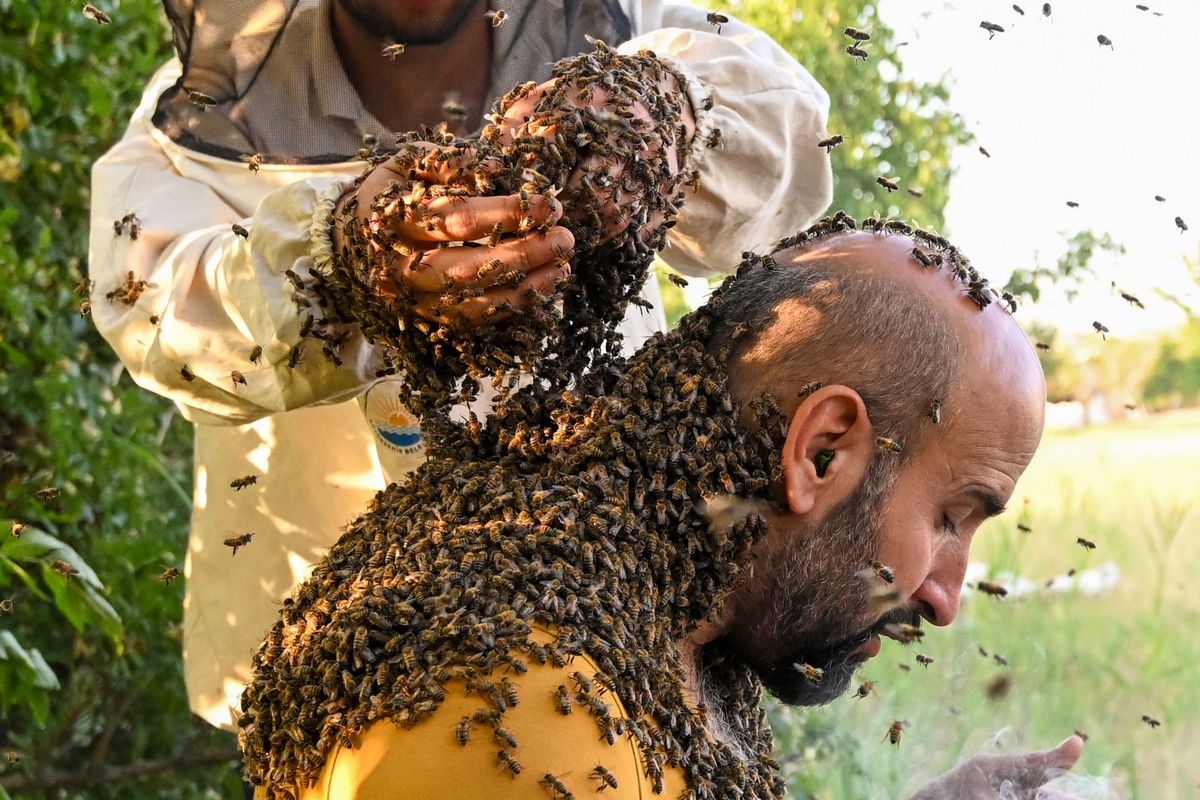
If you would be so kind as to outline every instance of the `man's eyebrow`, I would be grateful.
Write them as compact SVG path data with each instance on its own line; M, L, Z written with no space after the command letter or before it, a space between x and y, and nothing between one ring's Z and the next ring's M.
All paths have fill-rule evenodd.
M965 492L965 494L977 500L981 503L986 516L990 518L1003 513L1006 509L1004 502L992 491L982 487L970 487Z

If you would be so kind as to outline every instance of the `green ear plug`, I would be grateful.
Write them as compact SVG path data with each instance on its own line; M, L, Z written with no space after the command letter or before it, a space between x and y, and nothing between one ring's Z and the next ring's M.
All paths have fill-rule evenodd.
M834 456L834 451L830 450L824 450L819 452L814 461L818 477L824 477L828 466Z

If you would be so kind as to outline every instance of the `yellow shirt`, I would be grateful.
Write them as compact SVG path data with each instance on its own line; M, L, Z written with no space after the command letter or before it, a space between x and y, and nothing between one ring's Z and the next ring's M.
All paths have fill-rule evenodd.
M547 800L564 798L539 782L551 773L576 798L623 800L681 797L687 788L683 770L663 766L663 793L656 795L646 774L638 744L629 735L619 735L612 746L601 735L599 725L584 706L571 701L572 713L563 716L556 695L559 685L566 686L573 698L576 692L572 674L578 671L590 678L600 671L587 655L576 657L563 668L531 661L527 674L504 673L519 691L519 703L505 712L500 725L517 739L515 748L496 740L492 725L472 722L466 746L458 743L456 729L461 719L486 705L477 694L466 695L462 681L446 684L447 697L434 713L408 729L383 720L366 729L356 748L334 747L316 784L301 793L299 800ZM599 764L610 771L617 781L617 788L605 787L591 774ZM618 698L607 692L602 695L614 719L628 717ZM521 766L517 776L499 762L497 752L505 748ZM550 635L536 628L530 638L543 643L553 640ZM265 789L259 788L254 799L266 800Z

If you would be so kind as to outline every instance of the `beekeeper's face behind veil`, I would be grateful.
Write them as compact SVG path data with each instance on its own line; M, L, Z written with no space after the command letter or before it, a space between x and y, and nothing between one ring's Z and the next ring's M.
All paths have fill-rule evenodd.
M460 29L469 16L475 14L482 15L486 9L486 0L335 0L338 6L348 14L364 31L377 38L413 46L442 44Z

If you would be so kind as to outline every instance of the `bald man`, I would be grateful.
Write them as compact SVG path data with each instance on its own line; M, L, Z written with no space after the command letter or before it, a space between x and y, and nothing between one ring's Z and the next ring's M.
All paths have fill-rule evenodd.
M466 466L435 454L407 485L392 487L354 524L288 606L259 653L244 703L243 736L248 774L270 798L489 797L667 796L776 798L785 792L760 701L763 687L790 705L819 705L845 692L857 667L880 651L880 635L907 640L922 621L947 626L954 620L972 537L984 520L1001 512L1041 440L1045 391L1039 363L1026 337L968 261L941 237L873 219L862 229L840 214L787 241L769 257L749 257L705 306L631 357L547 406L543 429L498 417L495 455ZM1050 795L1041 786L1081 755L1082 740L1073 736L1046 753L972 759L919 792L918 799Z

